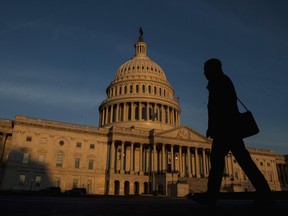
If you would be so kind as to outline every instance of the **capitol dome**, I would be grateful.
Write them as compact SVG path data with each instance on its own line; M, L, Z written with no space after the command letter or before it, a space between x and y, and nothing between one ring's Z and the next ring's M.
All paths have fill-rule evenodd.
M118 69L112 81L106 90L107 98L103 101L99 107L100 116L99 121L99 127L106 127L116 126L125 127L134 127L146 129L156 129L165 130L177 127L180 125L180 113L181 111L179 102L180 101L174 98L174 90L167 80L163 69L156 63L147 56L147 45L143 39L143 30L140 28L138 40L135 46L135 54L132 58L121 65Z

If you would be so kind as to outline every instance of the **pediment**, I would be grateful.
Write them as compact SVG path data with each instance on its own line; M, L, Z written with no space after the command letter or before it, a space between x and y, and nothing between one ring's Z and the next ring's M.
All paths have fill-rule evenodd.
M157 133L153 136L157 137L174 138L186 140L201 141L207 141L207 138L201 134L190 128L186 126L180 126L180 127Z

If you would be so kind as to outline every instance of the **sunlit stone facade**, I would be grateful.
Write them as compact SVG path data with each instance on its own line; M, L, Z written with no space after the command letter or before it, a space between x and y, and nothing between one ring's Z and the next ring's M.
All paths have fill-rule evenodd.
M59 186L63 192L74 187L85 187L89 194L127 195L142 194L150 194L156 191L160 194L167 196L184 196L191 192L202 192L206 190L207 179L210 166L209 159L211 140L194 130L180 123L181 108L178 100L174 96L174 90L168 81L162 68L147 56L147 45L144 41L141 33L135 45L135 55L118 69L114 78L106 90L107 98L101 104L99 108L99 127L67 123L24 116L16 116L14 120L0 119L0 156L1 161L0 186L1 190L28 190L35 191L52 186ZM287 190L287 163L284 155L277 155L272 150L258 149L249 149L254 160L268 181L273 191ZM254 191L253 187L231 154L226 157L226 164L221 191Z

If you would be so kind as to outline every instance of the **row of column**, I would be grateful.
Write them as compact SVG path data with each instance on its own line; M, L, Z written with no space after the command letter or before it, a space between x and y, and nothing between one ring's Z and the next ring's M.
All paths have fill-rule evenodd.
M114 104L107 106L103 107L103 108L100 112L101 119L100 120L102 126L113 122L130 121L141 120L139 119L147 120L151 120L165 123L177 126L180 124L180 115L179 110L169 106L160 104L145 102L128 102L126 103Z
M177 172L181 177L191 177L202 178L207 177L210 167L210 163L209 159L211 150L202 148L184 146L169 144L157 144L127 143L119 141L111 144L109 161L110 167L110 172L135 174L136 173L143 174L152 172L157 173L164 173L166 172L173 173ZM229 154L226 158L226 165L225 172L231 174L233 173L232 156Z

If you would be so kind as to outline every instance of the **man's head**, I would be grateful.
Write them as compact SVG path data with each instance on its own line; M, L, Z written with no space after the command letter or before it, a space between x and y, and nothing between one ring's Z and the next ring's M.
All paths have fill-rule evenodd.
M222 64L220 60L215 58L212 58L208 60L204 63L204 74L207 80L213 79L221 74L223 74L222 68Z

